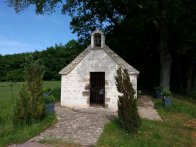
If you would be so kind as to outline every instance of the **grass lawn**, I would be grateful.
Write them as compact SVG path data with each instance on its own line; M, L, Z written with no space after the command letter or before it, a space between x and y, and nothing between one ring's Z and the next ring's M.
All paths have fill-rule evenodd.
M98 142L97 146L115 146L132 147L130 146L137 147L167 147L174 146L179 147L196 146L196 106L195 104L176 99L173 99L173 105L167 108L164 107L161 100L154 100L155 106L158 110L159 113L163 119L163 122L158 121L142 120L142 124L137 134L130 134L120 128L118 120L112 122L105 125L104 131L101 136Z
M18 128L14 128L13 125L12 121L13 113L13 109L16 101L19 97L19 92L21 88L23 83L19 82L13 85L13 97L11 92L10 83L8 82L0 82L0 146L5 146L9 144L16 143L20 143L25 141L31 138L54 123L56 120L55 114L49 115L42 122L33 124L34 125L29 126L25 126ZM44 89L49 88L61 87L60 86L60 81L45 81L43 85Z

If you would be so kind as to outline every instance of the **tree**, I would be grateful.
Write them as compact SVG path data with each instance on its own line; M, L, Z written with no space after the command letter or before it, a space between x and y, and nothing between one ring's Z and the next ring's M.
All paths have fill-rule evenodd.
M73 60L82 50L81 47L83 47L79 45L77 41L73 40L71 40L65 45L63 45L61 44L50 47L49 46L46 50L39 53L38 57L42 59L43 61L44 66L46 67L45 70L44 80L60 80L60 76L58 72Z
M119 100L118 101L118 114L121 124L121 126L130 132L137 132L138 129L140 125L140 118L137 109L137 104L135 96L134 98L135 91L132 86L132 84L130 81L129 75L127 71L128 70L122 70L120 67L117 71L117 76L115 76L117 90L122 94L119 97L118 95Z
M113 44L114 48L115 49L125 54L125 58L128 58L132 51L137 52L138 48L141 48L141 52L148 50L150 57L155 52L154 49L158 52L160 67L160 86L164 88L170 88L171 82L172 65L175 61L175 56L184 49L184 55L191 49L195 54L194 46L191 42L188 43L189 48L184 48L186 37L190 32L192 37L188 40L194 40L195 31L186 31L196 28L195 18L196 14L196 1L190 0L93 0L71 0L63 1L59 0L51 1L39 0L41 1L33 0L7 0L11 6L15 8L17 12L22 10L32 4L36 6L36 13L41 14L45 12L52 12L57 5L61 3L63 13L68 13L72 17L71 26L72 30L78 34L82 40L85 40L86 36L89 35L89 31L93 30L97 27L101 28L109 35L109 44ZM154 31L154 35L150 36L154 42L151 42L150 49L149 46L138 47L146 42L142 35ZM150 31L145 31L146 26L151 25ZM189 68L189 74L194 70L195 66ZM179 39L175 40L173 38L183 36ZM140 42L134 45L129 44L135 42ZM132 62L132 58L127 60ZM195 63L195 61L191 61L191 63ZM190 58L194 60L196 58Z
M81 45L76 41L75 40L71 40L65 45L61 44L49 47L45 50L41 51L36 51L32 53L31 53L35 59L42 59L43 64L45 67L45 73L43 79L46 80L60 80L60 76L58 72L64 67L72 61L85 47ZM25 59L25 57L30 55L31 54L30 53L24 53L20 54L17 54L0 56L0 70L1 68L0 77L0 81L16 81L16 82L20 81L24 81L23 75L23 71Z
M45 108L42 93L42 85L43 81L42 80L44 72L44 69L42 65L41 64L40 60L34 61L32 57L28 57L27 59L26 57L26 61L24 69L24 76L25 82L20 92L20 100L19 98L16 104L13 121L14 125L26 124L30 124L32 121L36 120L36 121L41 119L44 117L45 113Z
M167 0L161 1L163 0L158 0L156 1L152 1L144 6L145 13L148 14L149 17L152 21L157 31L159 37L159 41L157 46L160 56L161 69L160 74L160 86L164 88L170 88L170 79L173 59L175 55L179 52L181 52L181 50L188 51L187 48L180 47L179 45L184 45L181 43L177 44L173 37L177 35L184 35L183 32L188 29L191 23L192 27L193 30L196 24L192 22L195 16L196 12L194 8L196 3L194 1L188 0L189 1L181 0L174 0L176 1ZM181 42L182 40L186 40L186 38L181 38Z

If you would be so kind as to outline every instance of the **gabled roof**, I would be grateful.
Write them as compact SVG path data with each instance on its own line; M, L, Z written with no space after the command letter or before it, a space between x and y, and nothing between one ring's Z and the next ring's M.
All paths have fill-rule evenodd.
M100 49L106 52L120 67L124 69L127 69L129 74L134 74L138 75L140 72L130 65L125 61L118 55L107 46L106 47L106 44L104 48L97 47L91 48L90 44L85 50L81 53L69 64L60 71L59 74L64 75L66 75L71 72L78 63L92 50L96 49Z

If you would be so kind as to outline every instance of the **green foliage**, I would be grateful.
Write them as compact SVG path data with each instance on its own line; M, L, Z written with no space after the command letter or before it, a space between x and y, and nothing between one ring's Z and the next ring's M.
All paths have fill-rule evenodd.
M163 104L161 99L156 99L155 102L155 108L157 108L158 109L160 114L163 115L178 113L183 113L187 115L187 117L192 118L196 118L196 108L194 103L186 102L186 101L174 98L172 100L172 105L168 107L165 107Z
M26 62L24 68L25 72L24 73L25 82L20 92L20 99L17 100L13 121L14 125L29 124L30 124L35 120L40 120L44 117L45 113L45 108L43 100L42 91L42 85L43 81L42 80L44 72L44 69L42 65L41 64L40 60L34 61L32 57L28 57L27 59L26 57Z
M41 14L54 11L57 6L62 8L62 12L71 16L72 18L70 25L74 33L77 33L83 43L89 42L89 32L95 30L97 27L103 30L107 35L107 44L129 63L141 71L139 83L138 82L139 87L145 90L152 90L154 86L160 84L160 79L162 79L161 86L166 87L172 86L172 90L179 92L191 90L196 86L192 85L195 78L196 58L196 49L195 51L196 43L196 23L195 19L196 13L195 6L196 4L194 0L139 0L100 0L95 2L91 0L69 0L65 1L57 0L50 1L42 0L6 0L10 6L15 8L16 12L21 11L31 5L35 6L35 11L37 14ZM47 68L51 70L46 70L46 79L58 79L57 74L53 74L54 69ZM166 72L163 67L167 61L172 66L171 73ZM4 72L0 74L6 75L7 71ZM164 79L163 74L169 78ZM0 80L6 80L4 76ZM167 81L165 85L163 81ZM169 67L170 72L170 65L165 67Z
M21 54L10 55L0 56L0 81L23 81L24 77L23 79L23 69L24 65L23 64L25 61L25 55L27 56L29 54L25 53L27 54Z
M38 51L32 53L35 59L42 59L43 63L45 67L45 73L43 79L46 80L60 80L60 78L59 71L72 61L85 47L81 45L80 46L78 42L71 40L65 45L60 44L53 47L48 47L46 50L38 52ZM14 82L24 81L23 69L26 55L27 57L31 53L25 53L21 54L17 54L11 55L0 56L0 81L16 81Z
M60 87L56 87L52 89L50 88L49 88L43 91L44 101L46 103L50 103L59 102L60 100L60 94L61 90Z
M56 87L52 89L52 93L54 97L56 102L59 102L60 100L61 88L60 87Z
M140 126L140 118L138 113L137 108L136 98L134 98L135 91L134 90L131 82L130 81L129 75L127 70L122 70L120 67L117 71L117 76L115 76L117 90L123 95L118 96L119 100L118 101L118 114L121 124L121 126L130 132L137 132L137 131Z
M61 0L47 1L46 3L46 0L38 0L40 1L34 0L7 0L7 1L9 5L10 6L11 6L15 7L15 11L18 12L22 11L23 10L29 6L31 5L35 5L36 10L34 11L38 14L43 14L45 12L51 12L55 11L53 10L57 5L58 3L62 2Z
M16 69L9 71L8 70L8 74L7 72L5 79L6 77L7 81L22 81L23 75L22 76L23 72L21 68L18 69Z
M49 88L45 90L44 89L43 94L45 104L52 103L56 102L55 101L55 99L52 93L52 90Z
M18 126L18 127L13 129L9 134L4 134L1 136L0 137L1 138L0 142L0 146L4 146L10 144L18 143L22 143L30 139L36 135L40 133L52 125L55 124L56 120L56 115L54 114L49 114L51 115L47 115L42 121L33 123L34 124L28 125Z
M166 88L163 88L161 91L161 94L162 92L163 96L167 96L165 97L170 96L172 95L172 94L170 90Z
M18 143L22 143L32 138L32 137L37 135L47 128L52 125L56 122L56 117L54 114L50 115L47 115L42 121L38 122L34 122L30 125L20 126L17 127L13 125L14 110L13 112L13 110L16 104L17 99L20 99L19 92L23 86L24 82L18 82L13 85L13 97L12 99L12 94L10 92L9 82L0 82L0 131L0 146L7 146L11 144ZM45 89L50 88L52 89L56 87L60 87L60 81L44 81L43 84L43 88Z
M53 95L47 95L49 96L44 96L44 100L45 104L52 103L56 102L55 101L55 99Z

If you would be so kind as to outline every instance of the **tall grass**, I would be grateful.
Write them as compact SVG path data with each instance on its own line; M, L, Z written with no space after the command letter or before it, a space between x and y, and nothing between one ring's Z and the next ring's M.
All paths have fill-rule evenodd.
M187 117L192 118L196 118L196 104L190 102L185 100L173 98L172 101L172 105L168 107L166 107L164 106L162 101L161 99L155 100L154 99L155 107L156 108L157 108L159 112L162 116L168 116L170 114L179 113L177 114L181 113L185 114Z
M48 127L52 123L54 123L55 117L54 115L49 116L43 120L43 122L36 123L30 126L25 126L18 128L14 128L12 121L13 115L13 109L15 105L16 101L19 97L19 92L21 88L23 83L22 82L14 83L12 89L13 87L13 95L12 97L11 87L9 82L0 82L0 146L4 146L8 144L13 143L24 141L28 139L29 139L37 134L42 130ZM44 89L49 88L61 87L60 86L60 82L58 81L47 81L43 83L43 85Z

